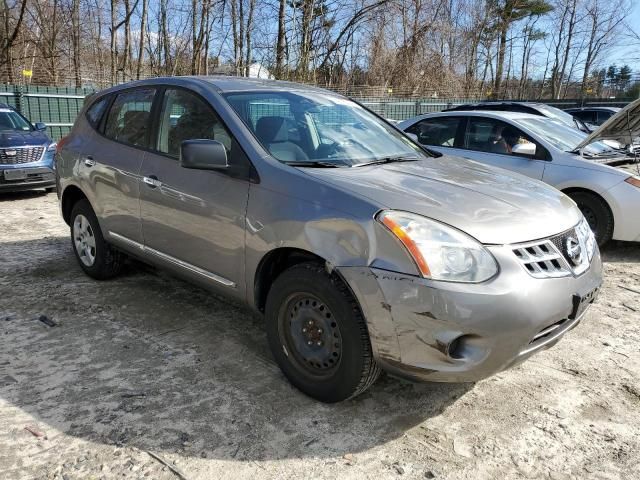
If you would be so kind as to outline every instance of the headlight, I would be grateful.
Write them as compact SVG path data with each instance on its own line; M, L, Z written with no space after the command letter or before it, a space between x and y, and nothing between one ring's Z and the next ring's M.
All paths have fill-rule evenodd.
M377 220L387 228L405 247L415 262L423 277L435 280L474 283L485 281L494 276L498 271L498 266L494 258L479 242L460 231L436 221L411 213L399 211L383 211L377 216Z
M591 261L593 257L595 251L596 243L595 237L586 219L583 217L581 221L576 228L579 239L579 242L583 245L586 250L588 257L589 261Z
M47 152L55 152L56 150L57 144L54 142L47 147Z

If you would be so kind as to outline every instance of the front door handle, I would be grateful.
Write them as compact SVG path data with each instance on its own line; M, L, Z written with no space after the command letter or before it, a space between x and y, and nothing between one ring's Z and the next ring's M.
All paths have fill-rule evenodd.
M144 176L143 178L143 182L151 188L156 188L162 186L162 182L158 180L158 179L155 175L151 175L149 176Z
M84 162L85 166L90 167L92 167L96 165L96 161L91 156L87 156L86 158L85 156Z

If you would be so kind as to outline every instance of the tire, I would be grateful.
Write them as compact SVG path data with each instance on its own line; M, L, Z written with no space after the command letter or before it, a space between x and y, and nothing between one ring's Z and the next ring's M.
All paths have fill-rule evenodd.
M102 280L114 277L121 271L125 256L105 241L96 216L88 200L84 199L77 202L72 208L70 225L72 247L80 266L86 274L95 279Z
M598 196L592 193L581 191L568 193L569 197L574 200L585 217L594 233L597 242L599 246L603 246L611 239L614 226L614 218L606 202Z
M321 264L314 263L302 263L287 269L275 280L268 294L265 311L267 336L274 357L285 375L293 385L306 394L320 401L330 403L342 401L359 395L372 385L380 375L381 370L374 360L366 323L359 306L347 286L335 275L328 274Z

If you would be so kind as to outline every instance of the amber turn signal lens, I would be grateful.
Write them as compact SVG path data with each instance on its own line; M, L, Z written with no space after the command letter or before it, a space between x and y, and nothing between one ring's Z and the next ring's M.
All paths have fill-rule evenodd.
M431 274L427 263L416 244L415 243L400 226L400 225L388 216L384 216L381 220L384 225L396 236L410 253L422 275L430 278Z
M632 176L624 180L628 183L636 187L640 188L640 178Z

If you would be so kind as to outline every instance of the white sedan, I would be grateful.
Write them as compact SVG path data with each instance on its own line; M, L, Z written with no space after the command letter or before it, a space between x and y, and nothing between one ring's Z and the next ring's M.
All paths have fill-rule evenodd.
M626 135L636 136L640 127L640 102L636 102L623 110L627 131L622 134L613 131L612 125L621 124L618 114L590 136L548 118L521 113L489 111L466 111L444 112L424 115L400 122L397 126L421 144L439 152L514 171L545 182L564 192L575 201L588 221L601 246L611 239L640 242L640 165L637 175L606 165L634 161L628 151L615 150L598 140L607 139L623 139Z

